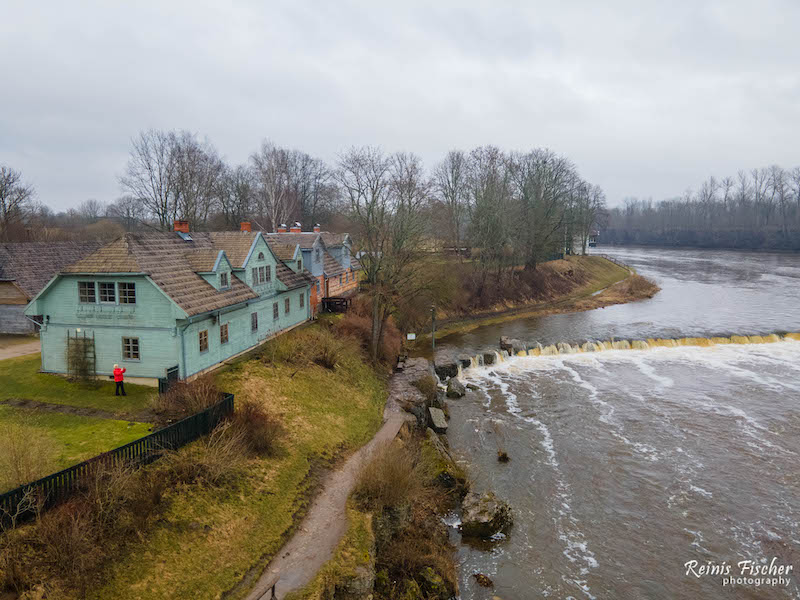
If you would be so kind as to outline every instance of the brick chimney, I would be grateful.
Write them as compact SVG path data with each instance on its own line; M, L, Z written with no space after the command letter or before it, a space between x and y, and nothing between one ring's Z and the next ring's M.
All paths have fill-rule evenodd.
M300 223L299 222L295 222L295 224L289 229L290 233L301 233L302 231L302 227Z
M314 225L313 230L314 233L320 233L321 231L321 227L319 223L318 223Z
M240 231L245 232L250 232L252 231L251 226L251 222L241 222L240 225Z
M189 220L174 220L174 232L189 233Z
M287 232L287 228L286 224L280 224L280 225L277 229L277 233L285 233Z

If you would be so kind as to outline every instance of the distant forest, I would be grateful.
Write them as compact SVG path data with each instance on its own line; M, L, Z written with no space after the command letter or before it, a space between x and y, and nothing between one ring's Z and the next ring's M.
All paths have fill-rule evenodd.
M713 177L704 182L696 192L688 191L683 197L656 202L650 200L628 199L623 206L609 210L607 225L601 229L600 244L619 244L700 247L705 248L766 249L800 251L800 167L789 170L776 166L772 167L739 172L736 177L727 177L720 180Z

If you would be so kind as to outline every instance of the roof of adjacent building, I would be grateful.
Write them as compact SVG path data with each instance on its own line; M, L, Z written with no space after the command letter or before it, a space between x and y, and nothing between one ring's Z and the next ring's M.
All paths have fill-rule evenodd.
M331 247L340 246L344 244L349 234L341 234L326 232L309 232L293 233L289 232L281 233L271 233L263 232L269 239L276 242L293 246L299 245L302 249L311 249L318 238L321 238L325 246Z
M323 254L323 269L326 276L330 277L334 277L345 272L346 270L339 262L335 260L331 254L326 251Z
M233 268L243 268L258 232L193 232L184 238L176 233L149 232L145 233L128 233L64 269L65 273L145 273L183 310L190 316L204 313L259 297L259 295L237 277L231 277L229 289L218 290L197 273L213 271L219 256L220 251L224 251ZM312 283L313 278L305 272L296 273L279 260L275 276L290 290Z
M55 275L68 265L97 250L102 244L98 242L68 242L36 242L0 244L0 280L13 281L29 298L33 298Z

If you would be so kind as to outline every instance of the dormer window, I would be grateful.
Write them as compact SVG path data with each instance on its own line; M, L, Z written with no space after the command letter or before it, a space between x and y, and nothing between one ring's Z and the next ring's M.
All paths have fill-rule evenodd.
M298 271L302 271L303 267L302 259L298 259L297 263L298 267Z
M227 289L229 286L229 276L227 272L219 274L220 289Z
M321 256L321 249L319 248L318 247L315 251L315 257L317 262L320 262L322 257Z

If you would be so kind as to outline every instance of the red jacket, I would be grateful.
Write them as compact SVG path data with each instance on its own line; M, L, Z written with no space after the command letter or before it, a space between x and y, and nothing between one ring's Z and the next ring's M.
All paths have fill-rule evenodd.
M125 367L121 369L117 368L113 370L114 380L116 382L123 382L123 375L126 371Z

